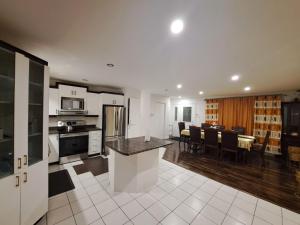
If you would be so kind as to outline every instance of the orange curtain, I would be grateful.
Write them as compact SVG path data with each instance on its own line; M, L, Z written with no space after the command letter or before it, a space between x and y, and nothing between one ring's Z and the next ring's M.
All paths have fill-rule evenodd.
M253 134L254 120L254 113L255 97L237 97L235 98L230 98L218 99L218 124L223 125L224 125L226 130L227 128L229 131L232 127L237 126L243 127L245 128L245 132L248 136Z

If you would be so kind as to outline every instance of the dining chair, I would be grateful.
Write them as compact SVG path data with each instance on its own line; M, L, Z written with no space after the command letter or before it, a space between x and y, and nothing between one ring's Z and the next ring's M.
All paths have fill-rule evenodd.
M201 149L202 144L201 137L201 128L196 126L190 126L190 136L189 145L189 149L193 149L191 150L196 151L200 149Z
M219 131L224 131L225 130L225 126L223 125L216 125L214 126L216 130L217 129Z
M212 126L208 123L201 123L201 128L203 129L210 128Z
M205 129L204 130L204 152L207 152L209 148L210 149L215 149L216 151L217 158L219 158L219 150L218 135L218 131L216 129L212 128L207 128Z
M180 145L182 141L184 144L184 148L185 150L186 136L181 134L182 130L186 129L185 128L185 123L183 122L178 122L179 134L179 149L181 145Z
M251 151L258 153L259 153L260 158L261 160L261 166L264 167L265 167L265 152L268 142L269 144L269 140L271 132L271 131L268 130L266 134L264 139L263 144L257 144L259 143L253 144Z
M222 161L223 159L224 152L228 152L236 154L235 155L235 160L237 163L239 154L238 141L238 134L235 132L227 130L223 131L222 130L221 137L221 153L220 153Z
M245 128L244 127L234 126L236 127L232 127L232 131L236 132L237 134L244 135L245 133Z

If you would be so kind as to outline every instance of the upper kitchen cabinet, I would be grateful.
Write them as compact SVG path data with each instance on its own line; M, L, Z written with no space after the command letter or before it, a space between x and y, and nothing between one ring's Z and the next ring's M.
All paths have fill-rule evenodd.
M44 96L44 65L38 63L30 59L29 64L29 98L28 105L29 103L28 110L29 110L28 117L28 164L31 165L38 162L43 160L43 118Z
M15 53L4 49L0 47L0 179L4 177L8 176L14 173L14 102L15 76Z
M58 113L60 109L59 98L59 94L58 89L54 88L50 88L49 91L49 115L58 115Z
M31 225L37 222L48 210L48 125L48 93L49 79L47 63L44 61L26 52L0 41L0 200L0 216L1 224L20 225Z
M87 94L86 103L86 109L88 113L88 115L99 115L100 107L99 98L99 94L95 93L88 92Z
M81 98L85 99L86 97L87 92L87 88L85 87L70 86L68 85L59 84L58 88L59 90L60 96L63 97L77 98Z
M102 105L124 105L124 98L123 94L113 94L105 93L101 93L100 96L100 100Z

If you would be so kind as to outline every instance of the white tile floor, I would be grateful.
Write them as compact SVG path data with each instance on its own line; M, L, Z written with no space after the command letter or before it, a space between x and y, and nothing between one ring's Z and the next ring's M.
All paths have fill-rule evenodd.
M66 168L69 172L76 188L73 190L53 197L49 199L49 211L46 217L41 220L38 225L51 225L55 224L62 225L122 225L120 224L151 225L157 224L164 225L184 225L188 224L197 225L214 225L218 224L229 225L300 225L300 214L295 213L268 202L232 188L185 169L161 159L159 166L159 179L156 185L148 191L141 193L112 193L110 190L109 182L107 173L94 177L90 172L79 175L76 174L72 166L78 164L83 163L81 161L60 166L52 166L48 169L51 172Z

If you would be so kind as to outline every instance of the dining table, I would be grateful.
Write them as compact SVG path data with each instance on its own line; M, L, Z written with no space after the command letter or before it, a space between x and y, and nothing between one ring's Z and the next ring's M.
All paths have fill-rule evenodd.
M246 135L244 135L238 134L238 147L246 150L251 151L253 144L255 141L256 140L254 136ZM188 137L190 136L190 131L189 129L185 129L181 131L181 135ZM221 133L222 132L218 131L218 142L221 143ZM205 139L204 130L201 130L201 139Z

